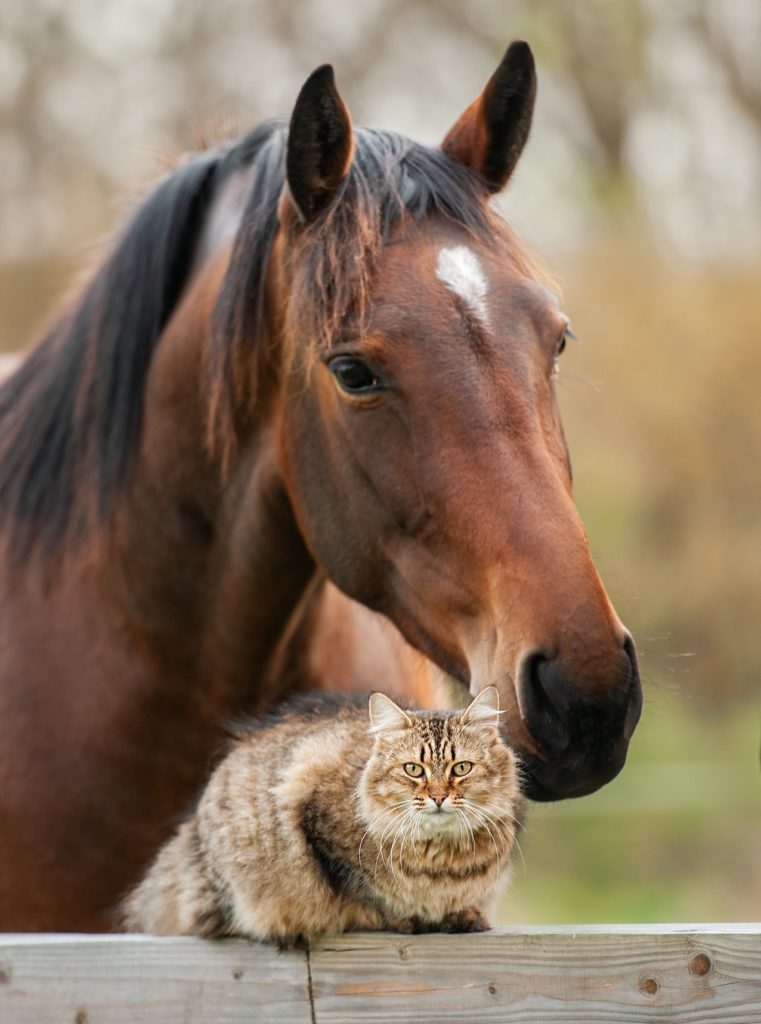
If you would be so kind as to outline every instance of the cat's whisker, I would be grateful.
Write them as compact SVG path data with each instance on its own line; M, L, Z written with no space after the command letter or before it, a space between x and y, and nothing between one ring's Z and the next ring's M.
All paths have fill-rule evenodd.
M490 811L493 815L495 817L502 821L505 818L507 818L520 828L522 826L522 822L512 814L504 810L504 815L497 814L492 804L487 802L487 803L481 805L482 808Z
M492 808L490 804L484 807L481 807L481 811L486 814L490 814L491 819L498 819L507 832L513 845L517 847L520 858L523 863L523 872L525 872L525 862L518 838L518 829L520 826L518 819L511 814L506 815L519 827L514 829L510 827L506 820Z
M470 812L480 824L484 831L488 834L494 848L497 860L498 870L500 870L500 851L489 824L489 820L483 812L481 808L477 808L472 805L468 808ZM506 841L500 832L499 826L495 822L491 821L491 823L495 828L504 848L507 847Z
M392 841L389 856L389 868L396 884L399 886L399 881L394 868L394 850L399 837L403 832L413 810L411 807L404 815L395 832Z
M471 852L471 857L470 870L472 870L475 864L475 856L476 850L475 837L472 829L463 810L457 807L456 812L458 817L467 830L468 836L470 840Z
M392 813L394 809L394 806L374 816L363 833L358 846L358 863L361 870L362 868L362 847L371 831L377 826L382 819Z
M414 835L413 842L416 844L420 839L420 829L422 825L423 821L423 811L417 810L415 815L414 826Z
M466 830L466 836L469 840L470 845L473 851L473 855L475 855L475 838L471 827L463 811L460 807L456 806L455 811L462 826L464 826Z
M361 838L358 848L358 862L361 870L362 866L362 847L368 835L380 822L397 808L403 806L408 802L404 799L390 805L389 807L373 816L370 820L366 829Z
M404 809L398 809L392 814L390 820L385 823L379 839L379 847L381 851L385 844L386 840L392 833L400 820L406 812Z
M489 826L489 821L481 814L479 809L474 808L470 808L471 813L474 817L482 830L486 832L495 850L495 853L499 860L499 848L495 839L494 834ZM503 846L505 845L503 837L497 832Z
M419 812L413 807L408 827L405 833L400 851L400 858L404 851L404 847L408 839L410 840L410 845L413 850L416 843L416 835L418 823Z
M505 837L505 832L512 836L513 834L512 830L508 824L487 811L481 806L479 810L484 819L492 825L503 843L507 846L507 840Z
M391 857L393 864L393 853L400 831L402 841L398 853L398 863L401 870L402 864L402 857L405 843L409 834L411 828L414 822L415 808L411 807L400 825L400 829L392 844Z
M515 848L517 848L522 863L524 875L528 874L525 860L518 836L512 829L508 829L512 841Z
M397 885L399 885L393 867L393 845L400 831L404 826L406 818L412 813L412 808L408 808L406 811L398 813L390 824L385 830L381 838L381 842L379 854L385 867L390 870ZM386 841L392 842L389 860L383 855L383 852ZM378 861L376 857L376 878Z
M403 818L406 812L402 810L397 810L394 814L390 822L384 828L379 840L378 852L376 857L374 875L377 880L378 865L381 860L385 867L387 865L383 852L387 836L391 833L397 825L400 818ZM402 803L407 803L407 800Z
M527 874L526 864L522 849L518 837L518 832L510 827L504 820L504 819L493 810L492 805L487 803L480 808L486 813L491 813L491 816L499 820L508 833L514 846L516 847L521 858L524 874ZM522 823L511 814L505 812L507 817L520 828Z
M510 844L504 833L508 833L511 838L514 838L514 834L509 825L497 816L489 812L484 806L478 808L480 813L487 822L492 825L504 847L509 848Z
M488 815L491 820L498 819L510 837L512 845L517 848L519 854L523 865L524 875L527 873L526 864L522 849L518 838L518 834L495 812L487 810L492 805L487 805L480 808L482 812ZM512 815L508 815L512 820L518 824L517 820Z

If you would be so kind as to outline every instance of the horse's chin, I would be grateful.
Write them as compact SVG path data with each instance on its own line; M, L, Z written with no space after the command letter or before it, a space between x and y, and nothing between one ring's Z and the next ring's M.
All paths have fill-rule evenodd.
M626 758L626 744L622 750L603 763L598 762L583 769L576 763L572 767L557 763L551 765L531 755L525 755L521 758L522 768L521 790L526 797L535 802L549 802L586 796L596 791L614 779L623 768Z

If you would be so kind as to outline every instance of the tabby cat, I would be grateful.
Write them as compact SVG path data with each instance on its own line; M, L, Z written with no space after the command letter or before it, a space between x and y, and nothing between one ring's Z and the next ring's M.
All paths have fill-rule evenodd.
M293 946L325 932L389 929L403 931L484 931L503 883L522 810L515 759L498 732L498 690L487 686L463 712L406 710L378 692L367 702L327 696L297 699L249 728L212 775L194 815L181 825L124 904L124 925L130 930L162 934L239 935Z

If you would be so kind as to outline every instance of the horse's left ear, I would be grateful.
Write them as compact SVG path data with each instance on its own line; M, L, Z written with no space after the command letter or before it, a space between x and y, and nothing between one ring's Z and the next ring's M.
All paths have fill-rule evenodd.
M347 174L351 163L353 148L352 124L348 110L337 90L332 65L325 64L315 70L305 82L298 96L291 119L288 139L286 165L287 180L292 199L298 211L305 220L310 221L333 199Z
M536 93L536 76L533 55L527 42L515 41L508 48L499 66L480 95L465 111L446 136L441 148L456 160L477 172L483 180L489 192L495 193L504 187L511 176L529 135Z

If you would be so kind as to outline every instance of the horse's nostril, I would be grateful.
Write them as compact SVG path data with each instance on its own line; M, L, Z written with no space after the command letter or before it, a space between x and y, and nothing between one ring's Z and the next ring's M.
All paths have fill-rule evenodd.
M546 756L561 754L569 744L568 720L568 695L564 686L558 684L558 673L557 662L542 651L535 651L524 658L520 673L520 701L522 716L530 732L539 741Z
M545 761L568 755L578 758L591 755L593 746L597 747L597 755L605 746L605 737L615 734L628 741L638 721L642 702L635 646L627 633L622 639L615 660L610 665L610 676L605 680L574 675L562 659L541 649L529 652L523 659L519 676L519 704L524 723L540 747ZM606 689L599 686L604 680Z

